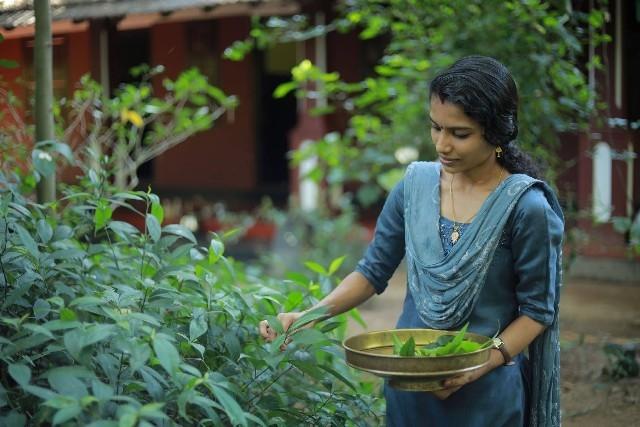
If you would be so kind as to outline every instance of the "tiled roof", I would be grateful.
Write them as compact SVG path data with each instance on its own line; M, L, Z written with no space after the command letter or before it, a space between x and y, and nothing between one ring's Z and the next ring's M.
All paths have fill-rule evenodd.
M256 4L282 1L280 0L51 0L52 20L71 20L78 21L86 19L115 17L133 14L164 12L171 12L188 8L210 8L225 5L245 3L246 4ZM0 27L7 29L34 24L33 0L0 0Z

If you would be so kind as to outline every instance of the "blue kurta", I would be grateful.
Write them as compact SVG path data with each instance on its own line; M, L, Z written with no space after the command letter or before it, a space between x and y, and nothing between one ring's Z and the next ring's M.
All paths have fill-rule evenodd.
M555 278L550 277L550 263L555 263L561 249L563 221L551 208L542 190L533 186L520 198L505 227L477 303L468 320L470 331L490 337L503 330L520 315L525 315L545 325L550 325L554 318ZM387 426L444 426L448 427L467 426L524 426L527 420L528 400L528 362L524 354L515 357L516 365L499 367L472 383L466 385L446 399L441 401L430 393L398 391L386 385L385 390L387 405ZM383 292L389 280L405 254L404 180L391 192L378 219L374 238L356 269L366 277L379 293ZM429 328L418 315L411 293L407 292L402 312L397 323L397 328ZM441 217L440 222L442 246L446 254L451 248L450 235L451 221ZM461 234L465 232L464 225Z

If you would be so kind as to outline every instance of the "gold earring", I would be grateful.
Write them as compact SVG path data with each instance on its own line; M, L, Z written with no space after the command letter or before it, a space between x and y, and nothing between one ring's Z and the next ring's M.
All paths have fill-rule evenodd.
M496 156L498 159L502 158L503 149L499 146L497 146L495 150Z

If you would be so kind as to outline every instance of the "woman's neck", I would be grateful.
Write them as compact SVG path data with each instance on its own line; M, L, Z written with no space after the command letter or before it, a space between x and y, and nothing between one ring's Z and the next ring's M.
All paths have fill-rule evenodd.
M499 181L500 176L506 173L494 158L491 158L481 164L467 171L456 173L454 187L464 191L471 188L476 189L494 190L493 189ZM453 178L453 174L447 172L448 178L448 183Z

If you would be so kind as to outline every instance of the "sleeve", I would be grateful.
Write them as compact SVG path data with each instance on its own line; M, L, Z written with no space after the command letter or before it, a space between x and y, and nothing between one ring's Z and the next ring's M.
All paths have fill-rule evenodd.
M405 254L404 219L404 180L395 186L389 195L377 220L373 239L367 248L363 257L358 263L355 270L363 274L374 287L378 294L382 293L388 285L388 281L395 271Z
M553 211L541 189L534 187L526 192L521 198L516 207L513 219L512 246L515 273L517 278L516 293L520 314L525 315L548 327L553 321L557 307L556 303L560 285L557 281L557 271L561 254L564 225L562 218Z

